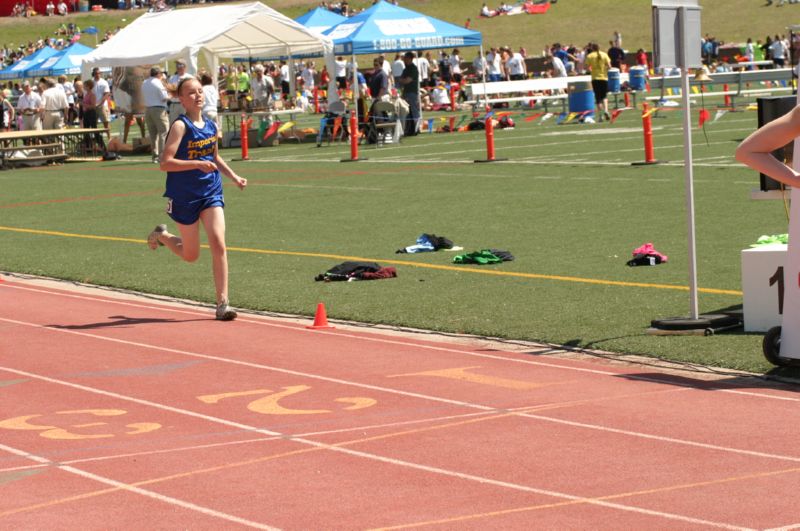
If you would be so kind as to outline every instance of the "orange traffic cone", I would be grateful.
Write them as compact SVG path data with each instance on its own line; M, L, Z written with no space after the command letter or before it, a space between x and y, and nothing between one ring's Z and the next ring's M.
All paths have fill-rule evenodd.
M313 325L306 326L307 329L331 329L336 328L328 324L326 312L325 307L323 303L318 303L316 311Z

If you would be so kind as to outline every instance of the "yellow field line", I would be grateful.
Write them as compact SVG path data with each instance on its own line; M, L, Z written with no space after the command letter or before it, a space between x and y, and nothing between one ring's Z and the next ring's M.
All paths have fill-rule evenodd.
M689 291L689 286L607 280L578 277L495 270L470 267L422 263L399 260L380 259L321 253L270 250L239 247L228 247L228 251L235 252L286 256L294 256L356 261L379 261L384 263L422 268L497 276L546 280L613 286ZM14 232L63 237L110 241L126 242L140 244L146 243L145 240L129 238L68 233L65 232L0 226L0 231ZM708 288L698 288L699 292L712 294L742 296L743 292L736 290L728 290Z

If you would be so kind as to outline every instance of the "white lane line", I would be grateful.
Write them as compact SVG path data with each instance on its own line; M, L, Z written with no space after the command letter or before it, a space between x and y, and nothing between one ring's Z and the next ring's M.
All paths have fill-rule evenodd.
M254 528L273 531L279 529L264 524L252 521L189 502L130 485L67 465L55 463L45 458L0 443L0 449L12 454L46 465L55 467L66 472L139 495L145 496L170 505L177 506L207 515Z
M154 345L112 338L69 330L49 328L37 324L0 318L3 321L47 331L63 333L152 350L215 361L309 378L391 394L454 405L484 411L494 411L496 408L482 404L457 400L346 380L270 366ZM793 462L800 462L800 457L789 456L715 445L670 437L614 428L602 425L577 422L529 413L515 413L515 415L586 429L615 433L640 438L749 456ZM772 398L772 395L758 395L754 393L730 390L719 390L745 395ZM636 380L664 384L663 380L643 378L635 378ZM0 368L17 374L28 375L23 371L4 367ZM276 436L280 433L260 430L259 433ZM386 341L407 347L407 343ZM685 386L678 390L691 390L693 386ZM85 387L78 384L68 384L80 389ZM335 334L339 336L358 338L344 334ZM589 370L603 374L615 374L613 373ZM205 417L197 413L200 418Z
M800 523L796 523L798 524L792 524L785 526L777 528L773 528L765 530L766 531L790 531L800 529Z
M376 429L395 428L417 424L423 424L465 419L496 414L505 414L511 411L520 410L530 410L530 406L501 410L474 412L462 414L432 417L398 422L361 426L346 428L294 434L299 437L307 437L346 433ZM260 437L241 440L179 447L157 450L75 459L55 462L62 464L76 464L127 458L141 456L146 456L198 450L278 440L282 437ZM11 467L0 469L0 473L39 468L50 466L45 464L30 465Z
M56 379L41 375L0 366L1 370L51 383L171 412L270 436L274 436L316 448L430 473L503 488L532 493L630 512L660 517L667 519L712 526L727 529L746 529L737 526L690 517L683 515L651 510L639 507L590 498L498 480L490 478L402 460L316 441L306 438L293 436L187 410L163 404ZM158 499L161 495L73 468L65 465L58 468L124 489ZM16 451L21 455L40 462L49 460L20 451ZM178 500L173 500L196 510L204 508ZM0 448L10 451L15 450L0 444ZM244 525L263 526L254 522ZM224 512L217 515L223 518ZM484 405L479 408L487 409Z
M441 352L455 353L467 356L572 371L611 376L623 376L640 381L664 384L660 379L641 376L633 376L626 372L596 369L510 357L439 346L347 333L318 330L312 333L338 336L366 341ZM105 298L19 286L12 286L4 282L0 287L10 288L46 294L47 295L106 303L194 316L208 316L201 312L175 308L152 304L145 304ZM715 387L715 391L781 401L800 402L800 398L738 390L733 388ZM289 330L304 334L310 333L300 326L294 326L254 319L240 318L239 322ZM70 332L79 334L83 333L62 329L53 329L34 323L22 323L31 326L56 331ZM707 390L707 385L693 385L686 383L684 387L689 388ZM112 341L118 341L112 338L85 334L91 337ZM553 349L552 345L542 345L540 349ZM270 367L261 367L273 370L282 370ZM223 359L235 364L236 360ZM505 353L509 355L514 355L513 351ZM7 320L0 317L0 321Z

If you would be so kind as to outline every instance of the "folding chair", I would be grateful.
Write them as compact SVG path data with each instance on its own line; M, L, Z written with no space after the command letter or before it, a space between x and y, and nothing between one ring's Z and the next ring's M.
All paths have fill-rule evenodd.
M320 133L318 137L318 147L321 146L322 138L326 136L328 145L334 140L338 138L340 140L344 139L347 129L343 118L346 113L346 108L344 103L340 101L335 101L329 105L320 127Z
M385 143L385 138L386 134L394 135L398 120L398 114L394 105L388 102L376 102L372 107L369 119L369 126L372 130L371 133L375 135L375 145L377 149L381 143Z

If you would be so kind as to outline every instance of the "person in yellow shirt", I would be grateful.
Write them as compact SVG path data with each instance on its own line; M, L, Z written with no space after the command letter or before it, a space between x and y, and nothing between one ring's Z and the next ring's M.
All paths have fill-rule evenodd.
M609 56L604 52L600 50L597 43L590 43L590 53L586 56L585 63L590 70L592 86L595 98L598 119L601 123L603 119L610 120L607 97L608 87L608 71L611 66L611 62Z
M225 78L226 82L226 89L227 105L230 110L238 109L238 103L237 96L239 81L239 75L238 70L235 65L231 64L228 73Z
M239 101L239 108L243 110L249 110L250 92L251 84L247 66L239 66L238 79L238 92L237 96Z

